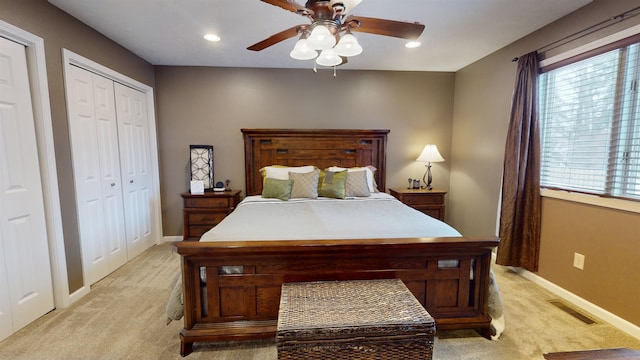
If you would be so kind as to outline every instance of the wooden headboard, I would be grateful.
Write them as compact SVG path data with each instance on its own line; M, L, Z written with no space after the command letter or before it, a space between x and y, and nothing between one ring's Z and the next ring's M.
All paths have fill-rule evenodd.
M385 191L386 167L386 145L388 130L298 129L241 129L244 138L246 190L246 195L257 195L262 193L262 178L259 170L265 166L276 165L295 166L314 165L321 169L332 166L349 167L356 167L372 165L377 168L375 176L379 191Z

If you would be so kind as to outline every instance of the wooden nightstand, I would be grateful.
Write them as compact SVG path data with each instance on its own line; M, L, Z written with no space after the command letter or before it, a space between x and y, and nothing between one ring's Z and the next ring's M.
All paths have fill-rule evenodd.
M219 192L215 191L207 192L203 194L192 194L188 192L180 194L184 200L183 211L184 231L183 240L191 240L198 241L201 235L215 226L230 213L240 201L240 190L233 190Z
M405 204L428 215L443 221L445 217L445 210L444 195L448 192L435 189L431 190L415 189L407 189L389 188L390 194Z

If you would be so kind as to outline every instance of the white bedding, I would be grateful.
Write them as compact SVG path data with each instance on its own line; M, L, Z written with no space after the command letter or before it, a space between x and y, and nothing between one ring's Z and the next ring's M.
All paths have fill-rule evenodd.
M462 235L447 224L405 205L387 193L372 193L370 197L362 198L332 199L327 198L309 199L292 199L288 201L273 199L265 199L260 196L248 196L237 206L235 210L220 223L201 237L200 241L272 240L345 239L380 238L441 237L456 237Z

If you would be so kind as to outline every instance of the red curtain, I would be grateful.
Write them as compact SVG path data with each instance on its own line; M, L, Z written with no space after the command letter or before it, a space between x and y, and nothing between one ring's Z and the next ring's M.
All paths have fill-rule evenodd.
M503 169L503 180L499 235L501 239L497 254L497 264L521 267L531 271L537 271L540 245L541 200L540 193L540 140L538 120L538 65L537 52L533 52L518 58L517 77L512 102L509 127L507 136Z

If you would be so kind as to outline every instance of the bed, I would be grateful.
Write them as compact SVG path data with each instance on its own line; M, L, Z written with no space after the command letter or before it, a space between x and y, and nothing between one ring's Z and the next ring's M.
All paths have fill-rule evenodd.
M385 192L387 130L318 130L242 129L245 151L246 197L227 218L197 241L174 242L173 248L181 257L184 327L180 334L182 357L190 354L194 342L223 341L275 337L281 285L286 282L396 278L401 279L436 321L437 329L474 329L487 338L491 337L489 307L491 251L498 243L496 236L478 237L463 237L454 228L405 206ZM374 190L366 197L347 197L338 200L325 198L280 200L263 198L264 175L260 170L273 165L293 167L313 166L319 170L336 166L342 169L376 169L367 173L367 184L373 183ZM330 215L313 224L305 222L322 207L335 209L336 203L344 208L328 211ZM363 228L356 227L357 218L368 218Z

